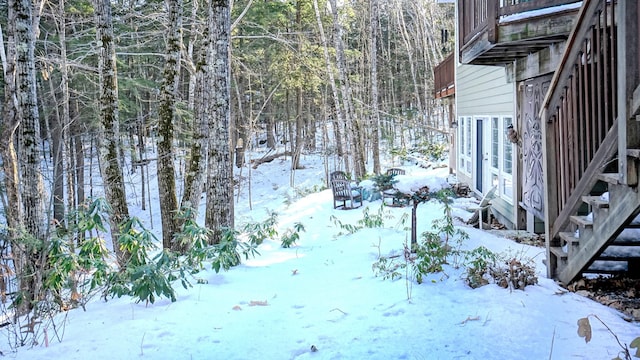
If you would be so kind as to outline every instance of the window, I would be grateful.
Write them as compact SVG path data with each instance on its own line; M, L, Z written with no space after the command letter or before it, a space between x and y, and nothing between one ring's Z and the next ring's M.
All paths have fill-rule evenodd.
M458 131L459 147L458 156L460 164L459 169L463 172L467 174L471 174L472 170L471 154L472 152L471 129L471 123L472 125L471 117L459 117Z
M503 133L506 135L501 138L503 138L503 163L501 175L502 181L500 189L503 196L512 201L513 187L512 181L513 169L513 148L514 144L509 141L506 137L507 129L508 131L509 126L513 125L513 119L510 117L503 117Z
M512 181L513 167L513 144L506 138L506 133L513 120L510 116L499 117L494 115L491 119L491 160L490 164L491 180L492 185L498 187L498 192L503 199L512 202L513 185Z
M494 169L499 167L499 150L498 152L499 146L499 118L495 117L492 117L491 122L491 135L492 133L491 142L491 150L492 148L491 157L491 165Z

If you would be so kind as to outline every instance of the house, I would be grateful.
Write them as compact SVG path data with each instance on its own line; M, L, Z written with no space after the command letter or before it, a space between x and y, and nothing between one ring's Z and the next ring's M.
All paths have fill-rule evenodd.
M517 228L517 215L515 211L517 198L513 179L517 177L517 169L513 160L517 157L515 146L505 136L508 127L514 125L515 115L515 83L507 81L505 69L501 67L481 65L460 65L456 67L457 84L456 91L456 113L458 126L456 134L458 146L455 152L457 167L456 173L459 181L467 183L478 194L485 194L496 186L495 197L492 201L492 213L509 228Z
M455 154L456 148L456 138L453 132L457 126L455 114L455 58L455 52L453 52L434 68L434 97L440 113L438 117L442 119L443 128L448 130L447 133L449 144L449 168L452 173L456 167L456 156L450 154Z
M457 0L457 55L461 65L456 72L456 94L458 125L457 169L469 177L476 192L487 192L486 181L495 184L494 153L498 154L498 163L509 157L504 135L511 109L513 129L506 129L513 144L511 153L512 227L532 230L544 227L548 276L567 284L588 272L604 273L623 272L640 276L640 237L633 234L640 208L638 181L640 166L640 91L639 0L612 1L602 0L533 0L529 1L479 0ZM501 87L513 89L513 107L508 109L506 92L502 94L505 102L500 104L491 91ZM471 109L468 99L484 92L487 96L484 110L480 101ZM508 180L509 168L503 164L498 183Z

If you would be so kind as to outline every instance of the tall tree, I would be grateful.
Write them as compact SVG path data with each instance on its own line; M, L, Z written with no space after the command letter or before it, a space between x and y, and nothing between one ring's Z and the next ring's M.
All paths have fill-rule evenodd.
M20 190L22 197L22 208L24 212L24 229L26 233L11 245L20 286L20 295L18 299L19 310L29 310L43 295L43 265L46 261L46 223L44 219L44 201L46 197L41 169L40 132L39 111L37 102L35 56L36 33L39 25L41 2L28 0L9 1L10 17L15 21L11 29L16 43L14 55L15 91L9 96L15 96L15 116L19 119L20 141Z
M100 135L98 141L101 174L104 185L105 198L111 207L110 222L112 241L118 262L122 267L126 266L130 255L118 246L118 239L120 235L120 224L129 219L129 213L121 164L119 158L119 121L117 69L111 6L110 0L94 0L96 24L96 35L98 47L98 61L99 81Z
M295 118L295 136L293 137L292 158L291 168L292 172L291 181L291 186L294 186L294 178L295 170L300 168L300 160L304 144L303 129L304 129L303 106L303 84L297 83L295 86L295 101L296 105ZM302 17L301 0L296 0L295 26L298 34L297 45L297 49L299 54L303 53Z
M163 82L160 95L158 133L159 137L158 144L158 164L157 168L158 186L162 224L163 248L177 249L177 244L172 244L172 239L177 229L176 215L178 207L175 182L174 147L174 130L173 126L176 116L177 93L180 79L180 65L182 42L182 18L183 4L182 0L167 0L169 28L167 39L166 60L164 70Z
M341 164L344 160L345 171L350 172L348 157L344 157L342 129L345 122L337 87L334 74L334 68L333 68L329 53L329 45L325 33L321 15L318 3L318 0L314 0L313 4L322 47L326 70L328 76L335 112L334 130L338 160Z
M210 86L207 90L211 96L206 104L211 107L211 111L209 124L210 134L208 144L207 193L205 220L205 225L213 230L211 242L218 243L221 239L223 228L230 228L234 226L233 199L234 189L232 156L231 152L229 127L230 117L230 73L229 69L230 43L230 7L229 0L209 0L207 9L208 16L207 23L210 39L208 43L208 57Z
M350 132L351 138L351 146L354 171L356 178L363 178L366 172L364 157L365 159L364 148L362 141L362 125L360 120L355 116L351 85L348 76L347 62L345 56L345 47L343 37L343 26L341 22L340 13L336 0L330 0L333 15L334 25L334 38L336 57L336 61L339 77L342 99L342 103L344 110L346 125Z
M375 174L380 174L381 168L380 163L379 140L379 128L380 124L378 90L378 74L377 59L378 55L377 50L377 38L379 25L378 0L370 0L370 81L371 87L370 100L370 123L374 171Z

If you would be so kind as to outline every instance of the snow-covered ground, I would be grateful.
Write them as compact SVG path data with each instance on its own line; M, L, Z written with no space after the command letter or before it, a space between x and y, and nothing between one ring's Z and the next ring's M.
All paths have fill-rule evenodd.
M263 220L270 210L278 213L278 228L281 234L299 222L306 228L296 245L285 250L279 242L267 240L258 248L261 255L225 272L206 271L197 275L207 281L186 290L177 284L177 302L161 299L148 306L128 298L112 299L106 302L96 299L87 304L86 311L76 309L60 315L58 333L64 335L61 342L56 341L53 328L48 330L48 343L12 352L6 342L0 344L4 357L21 359L386 359L612 359L622 351L613 335L595 317L589 317L593 333L590 343L578 336L578 319L596 314L625 345L640 335L640 325L625 321L620 313L576 294L567 292L545 277L544 249L523 245L456 222L470 237L460 247L469 250L482 245L495 252L534 260L540 284L521 290L509 290L493 285L472 289L464 283L462 267L446 266L445 272L431 275L421 284L401 278L393 281L374 276L372 265L381 256L401 255L410 236L400 219L410 214L411 208L383 208L393 217L385 220L384 228L364 229L349 235L330 219L334 215L343 224L356 224L367 207L372 215L381 209L381 201L365 201L362 208L350 210L333 210L331 190L314 192L302 197L296 196L323 184L326 175L321 157L306 156L301 160L306 169L295 171L296 192L290 186L290 159L277 159L249 172L245 169L235 209L237 224ZM151 210L142 211L136 204L131 211L145 222L160 237L155 170L151 170ZM446 181L447 169L427 170L404 164L408 179L421 179L433 189ZM418 234L429 230L434 219L443 218L443 207L439 202L429 201L418 206ZM471 215L462 209L467 200L458 202L453 215L463 217Z

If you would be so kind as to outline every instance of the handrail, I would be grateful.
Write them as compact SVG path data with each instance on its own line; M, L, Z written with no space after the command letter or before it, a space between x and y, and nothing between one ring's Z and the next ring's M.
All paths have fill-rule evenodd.
M544 131L545 147L545 217L549 231L547 235L551 241L568 224L570 215L574 214L582 203L581 197L591 191L596 177L616 151L617 135L615 131L617 113L616 106L616 70L617 56L614 6L608 0L584 0L574 27L567 41L566 48L558 68L554 74L540 111L540 116Z

